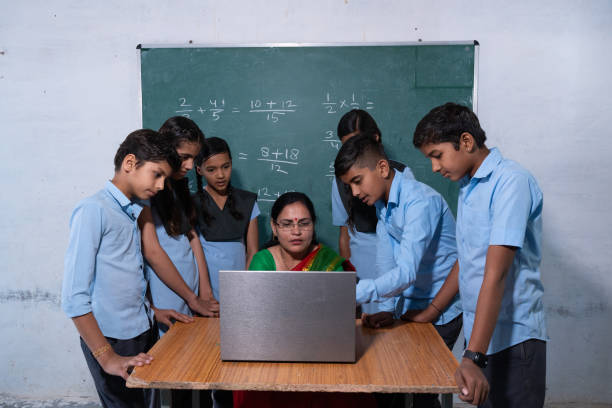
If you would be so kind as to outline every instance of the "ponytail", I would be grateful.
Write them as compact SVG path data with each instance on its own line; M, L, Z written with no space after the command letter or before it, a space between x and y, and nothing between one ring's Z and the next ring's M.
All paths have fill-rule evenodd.
M237 210L236 205L233 194L233 188L231 185L231 181L228 185L228 195L226 204L228 207L231 215L237 220L242 220L245 216L242 214Z
M204 194L203 186L202 177L198 171L196 171L197 195L199 199L200 205L199 212L200 210L200 215L202 219L206 225L210 225L210 223L214 218L208 211L206 207L205 203L208 198ZM200 228L204 227L200 224Z
M165 188L157 194L151 199L152 206L156 211L160 218L168 235L173 236L177 236L181 234L185 234L189 231L184 231L184 220L186 220L190 227L195 227L197 216L190 194L188 186L188 180L184 178L179 180L167 179L165 183Z

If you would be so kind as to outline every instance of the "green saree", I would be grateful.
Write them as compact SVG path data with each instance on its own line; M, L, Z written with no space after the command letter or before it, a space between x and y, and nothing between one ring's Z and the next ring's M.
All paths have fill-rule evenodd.
M332 249L322 244L318 244L306 257L291 270L294 271L344 271L342 270L354 271L352 264L341 257ZM264 249L255 254L250 264L249 270L276 270L276 265L273 257L268 249Z

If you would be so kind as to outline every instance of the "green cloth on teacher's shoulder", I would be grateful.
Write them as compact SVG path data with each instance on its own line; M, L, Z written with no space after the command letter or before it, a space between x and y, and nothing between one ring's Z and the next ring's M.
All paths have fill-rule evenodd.
M344 265L345 259L341 257L332 249L322 244L318 244L316 248L310 253L292 270L309 271L341 271L345 270ZM276 265L273 257L271 253L268 249L264 249L254 254L248 270L271 271L276 270Z

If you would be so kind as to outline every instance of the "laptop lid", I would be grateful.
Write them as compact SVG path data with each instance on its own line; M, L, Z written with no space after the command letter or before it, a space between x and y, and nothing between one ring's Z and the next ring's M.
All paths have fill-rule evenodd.
M219 271L220 291L221 360L256 361L355 362L355 293L356 277L355 272L251 271Z

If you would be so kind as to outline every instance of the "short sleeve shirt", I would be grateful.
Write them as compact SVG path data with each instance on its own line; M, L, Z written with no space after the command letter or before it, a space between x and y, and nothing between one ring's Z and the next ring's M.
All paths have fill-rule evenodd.
M543 195L535 179L529 172L513 161L503 158L498 149L493 147L472 178L465 177L460 182L457 222L457 246L460 270L459 281L462 302L465 338L468 342L472 332L479 293L483 281L487 250L490 245L501 245L517 247L515 257L507 276L499 316L489 345L488 354L495 353L529 339L547 340L544 310L542 300L543 288L540 275Z

